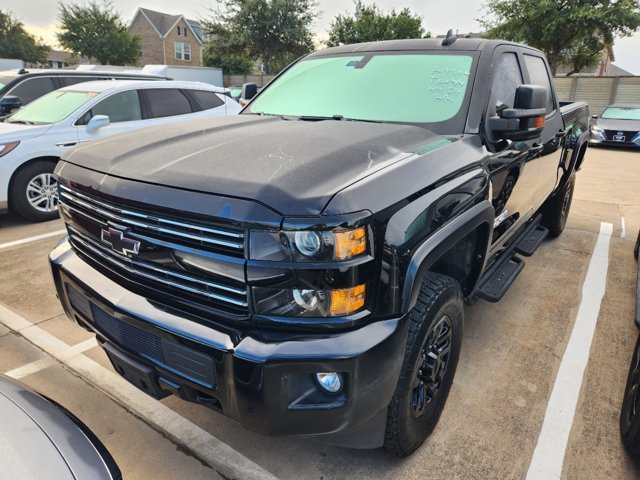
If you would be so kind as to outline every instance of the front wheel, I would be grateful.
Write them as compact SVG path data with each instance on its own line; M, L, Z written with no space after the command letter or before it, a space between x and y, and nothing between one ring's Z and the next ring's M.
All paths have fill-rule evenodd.
M384 449L401 457L408 456L420 446L436 426L450 390L457 365L461 346L464 314L462 292L457 282L451 278L439 274L429 273L423 283L415 306L410 314L410 322L406 349L402 368L396 389L388 409Z
M53 173L56 164L48 161L35 161L24 166L15 173L10 190L10 208L25 219L38 222L52 220L58 217L58 200L57 181Z

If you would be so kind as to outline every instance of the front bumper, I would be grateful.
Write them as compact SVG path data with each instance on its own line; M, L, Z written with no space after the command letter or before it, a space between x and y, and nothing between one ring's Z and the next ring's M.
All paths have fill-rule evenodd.
M74 253L65 237L49 256L58 295L68 317L94 332L113 360L113 346L134 363L151 370L156 392L171 392L187 400L207 405L238 421L246 428L263 434L309 436L328 443L361 448L375 448L383 444L387 407L395 389L404 356L408 325L407 316L374 322L353 331L325 334L258 330L251 327L241 330L206 325L207 321L148 300L125 289L89 266ZM342 371L345 381L344 391L336 395L324 394L313 381L314 372Z
M615 141L607 137L606 132L600 132L592 130L590 134L589 143L593 146L611 146L631 148L640 148L640 132L633 136L625 139L625 141Z

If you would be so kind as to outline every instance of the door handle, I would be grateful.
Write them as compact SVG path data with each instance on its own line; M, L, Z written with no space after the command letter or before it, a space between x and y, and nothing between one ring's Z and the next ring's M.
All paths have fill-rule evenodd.
M532 154L537 154L543 151L544 145L535 143L530 147L529 152Z
M562 138L566 136L569 132L568 130L561 130L555 134L556 138Z

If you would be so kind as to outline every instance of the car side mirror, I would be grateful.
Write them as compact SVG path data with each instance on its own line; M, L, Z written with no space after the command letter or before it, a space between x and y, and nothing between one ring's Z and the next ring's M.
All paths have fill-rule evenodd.
M549 92L546 87L537 85L522 85L517 88L513 108L502 108L498 109L497 115L488 119L490 129L499 139L522 141L538 138L541 134L544 127L547 103Z
M246 83L242 85L242 92L241 99L247 101L247 102L254 98L257 94L258 88L257 84L253 83Z
M591 118L595 120L598 119L598 115L592 115Z
M19 109L22 105L21 100L16 96L11 95L7 95L0 100L0 113L6 115L10 114L14 110Z
M110 124L110 118L106 115L94 115L86 125L86 129L87 133L92 133L103 127L104 127Z

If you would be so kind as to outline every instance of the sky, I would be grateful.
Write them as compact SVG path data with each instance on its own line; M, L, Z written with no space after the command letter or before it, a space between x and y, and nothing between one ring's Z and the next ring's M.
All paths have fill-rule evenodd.
M408 7L415 13L423 17L423 27L434 35L443 34L449 29L463 33L480 31L480 27L476 19L483 16L480 6L481 2L477 0L411 0L400 2L392 0L375 0L376 4L385 11L394 7L398 9ZM49 44L56 47L55 28L58 13L56 0L2 0L1 9L10 11L25 24L29 32L41 37ZM189 18L197 19L209 16L209 7L216 2L209 0L145 0L139 3L129 0L113 0L113 5L125 20L130 22L138 6L171 14L182 14ZM635 74L640 75L640 31L632 37L615 40L614 52L616 65ZM353 12L353 2L349 0L318 0L320 15L313 27L319 39L326 39L330 23L337 13Z

